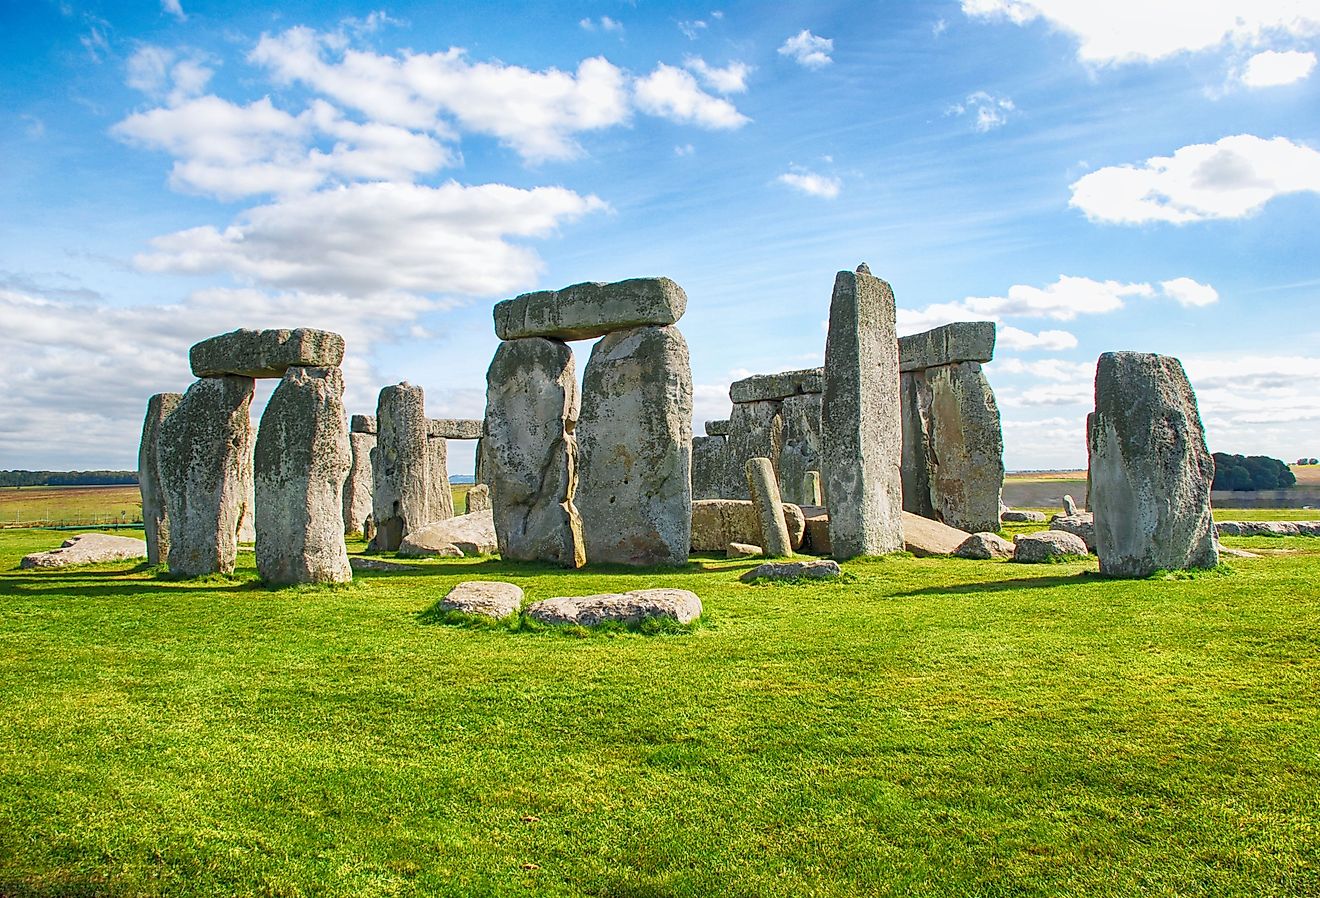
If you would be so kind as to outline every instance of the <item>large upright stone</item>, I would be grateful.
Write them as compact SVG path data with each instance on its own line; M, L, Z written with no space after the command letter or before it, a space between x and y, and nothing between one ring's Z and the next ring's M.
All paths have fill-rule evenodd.
M721 498L725 476L724 465L726 438L722 436L695 436L692 445L692 496L694 500Z
M167 564L170 543L168 514L159 476L158 459L159 432L162 421L176 408L183 397L176 393L161 393L150 396L143 425L138 460L139 482L148 563L154 565Z
M725 466L724 483L721 498L750 499L745 472L746 463L752 458L761 457L769 458L777 471L783 444L784 425L781 402L772 400L734 404L725 449Z
M1144 352L1104 353L1098 361L1095 386L1096 406L1089 437L1090 498L1101 574L1123 577L1144 577L1156 571L1212 567L1219 563L1209 498L1215 465L1206 445L1195 396L1178 359Z
M371 453L377 442L376 433L350 432L349 437L351 462L349 472L343 487L343 522L346 533L367 533L366 520L373 512L373 478L371 460Z
M777 471L781 493L786 502L810 505L819 504L816 497L805 492L806 476L809 471L820 471L821 461L822 393L805 393L784 398L781 406L782 432L782 444Z
M729 390L730 398L733 403L739 403L782 399L802 394L821 393L823 388L823 372L821 368L813 368L762 375L754 375L732 383Z
M577 483L577 386L571 349L561 341L534 337L503 342L498 347L487 374L486 435L482 441L481 478L491 486L492 506L499 551L504 559L552 561L573 568L585 563L581 518L572 500Z
M612 332L649 325L664 326L676 323L685 311L687 298L682 288L667 277L630 279L614 283L582 283L554 291L542 291L525 294L496 304L493 311L496 334L502 340L539 337L567 340L594 339Z
M581 414L577 430L580 462L578 488L575 501L581 513L587 560L592 563L614 563L636 565L679 565L687 562L691 537L692 383L687 344L678 329L672 326L647 326L608 334L594 346L584 372Z
M258 330L240 329L199 342L190 349L189 357L194 376L238 375L255 378L280 378L289 367L338 367L342 361L345 348L343 336L327 331L308 328Z
M963 362L988 362L992 360L996 339L996 324L989 321L972 321L947 324L922 333L899 338L900 372L915 371Z
M454 517L454 511L452 493L447 466L447 445L446 438L432 435L427 440L429 508L426 524Z
M191 385L173 411L160 424L157 455L159 476L169 523L169 569L172 574L185 577L233 573L240 527L246 509L252 476L252 435L249 409L255 382L249 377L225 376L203 378Z
M376 533L371 545L377 551L397 551L403 537L413 530L428 523L432 510L430 474L431 466L428 451L427 427L423 389L404 382L383 388L379 394L377 412L377 444L372 453L373 497L373 517Z
M903 549L901 462L901 430L895 306L891 288L862 265L857 272L842 271L837 274L832 297L825 355L822 418L822 473L829 510L829 530L832 555L839 559L898 551Z
M256 508L256 564L262 579L271 584L334 583L351 581L352 573L344 541L342 489L351 464L348 423L342 401L344 386L340 368L290 367L274 391L262 416L255 449L255 480L259 501Z

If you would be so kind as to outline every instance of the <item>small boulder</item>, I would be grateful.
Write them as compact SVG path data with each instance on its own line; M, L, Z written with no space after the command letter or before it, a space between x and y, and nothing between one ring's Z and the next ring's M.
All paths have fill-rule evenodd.
M744 543L732 542L728 544L726 551L726 557L730 559L737 559L761 556L764 550L759 546Z
M905 549L919 557L953 554L970 535L966 532L946 525L940 522L904 511L902 514Z
M1069 532L1058 530L1049 530L1015 537L1013 561L1021 563L1040 563L1065 558L1086 556L1088 552L1085 544L1081 538Z
M1085 544L1088 552L1094 554L1096 547L1096 534L1093 514L1086 512L1081 512L1074 515L1055 515L1050 522L1050 529L1070 533L1079 537Z
M537 602L528 608L527 616L545 624L592 626L611 621L626 624L636 624L648 619L669 618L681 624L689 624L702 614L702 606L699 597L687 590L667 588L634 590L623 594L600 594L577 597L554 597Z
M440 609L500 619L517 613L521 606L524 593L520 587L512 583L497 581L465 581L456 585L439 604Z
M828 579L842 575L842 570L835 560L815 560L796 562L767 562L743 574L740 579L745 582L750 582L763 579L768 580Z
M432 523L411 532L404 537L398 549L400 555L413 556L440 555L446 557L460 557L467 555L490 554L497 550L493 513L490 509L486 509ZM458 556L446 552L446 547L456 547L460 552Z
M1044 523L1046 520L1046 515L1041 512L1022 510L1005 509L1001 513L1001 521L1008 523Z
M1014 553L1014 544L995 533L985 532L970 535L954 552L955 556L962 558L983 560L1005 558L1011 558Z
M29 554L20 560L20 569L55 568L73 565L91 564L130 559L145 559L147 555L147 545L145 541L133 538L96 533L78 534L65 540L60 547L49 551Z

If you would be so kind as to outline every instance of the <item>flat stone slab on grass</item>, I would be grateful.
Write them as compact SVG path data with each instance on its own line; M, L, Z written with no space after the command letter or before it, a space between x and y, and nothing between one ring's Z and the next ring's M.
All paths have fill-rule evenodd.
M904 511L902 514L904 542L906 550L919 557L935 555L952 555L966 541L970 534L937 521Z
M1238 558L1258 558L1262 557L1260 554L1241 549L1225 547L1221 544L1217 544L1217 550L1221 558L1225 557Z
M498 550L492 510L486 509L432 523L405 535L397 552L404 556L444 555L446 547L456 547L464 555L492 554Z
M702 614L702 605L698 595L687 590L667 588L635 590L621 594L608 593L577 597L553 597L535 603L527 609L527 616L545 624L593 626L608 622L637 624L649 619L668 618L682 624L689 624Z
M256 378L281 378L289 367L338 367L343 359L345 344L343 337L332 332L310 328L261 330L241 329L207 339L192 346L189 355L193 374L198 377L211 377L223 375L237 375Z
M421 565L405 564L380 559L361 556L351 555L349 559L350 567L355 571L398 572L417 572L425 569Z
M524 594L520 587L511 583L499 581L465 581L456 585L438 605L442 610L451 611L500 619L517 613L521 606Z
M1008 523L1044 523L1047 519L1045 514L1041 512L1022 510L1006 510L1001 512L1001 521Z
M824 384L823 368L812 368L783 372L774 374L754 375L732 383L729 390L731 401L737 403L783 399L794 395L823 392Z
M1290 536L1320 536L1320 521L1222 521L1215 524L1219 536L1271 536L1275 537Z
M814 560L795 562L767 562L743 574L740 579L745 582L751 582L757 580L775 580L830 579L841 575L842 571L837 562L832 560Z
M1003 558L1011 558L1014 553L1014 544L995 533L985 532L978 532L970 536L955 550L954 555L961 558L984 560Z
M30 554L22 558L20 565L21 569L50 568L132 559L145 559L147 555L147 545L145 541L134 538L95 533L77 535L65 540L59 548L49 551Z
M664 277L631 279L613 283L581 283L557 290L528 293L496 304L493 311L496 334L502 340L538 337L572 341L597 338L612 332L649 325L664 326L675 324L683 316L687 303L686 293L673 281Z
M1071 557L1084 557L1089 554L1082 539L1074 534L1059 530L1049 530L1015 537L1013 561L1021 563L1039 563Z

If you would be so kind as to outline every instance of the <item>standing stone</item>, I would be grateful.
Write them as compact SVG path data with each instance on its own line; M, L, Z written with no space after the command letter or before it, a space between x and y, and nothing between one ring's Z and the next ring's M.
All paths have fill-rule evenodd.
M427 448L429 509L426 524L454 517L452 492L447 467L447 447L446 438L432 436L427 439Z
M474 484L468 491L466 495L466 515L481 511L490 511L491 503L489 487L484 484Z
M768 458L755 458L748 461L745 469L752 501L756 508L761 534L760 544L763 548L765 555L772 557L786 557L792 554L791 544L775 473Z
M692 496L693 500L721 498L724 480L724 461L726 445L726 438L722 436L695 436L692 442Z
M1089 439L1089 461L1096 544L1101 574L1122 577L1145 577L1158 570L1214 567L1219 562L1209 499L1215 466L1206 445L1195 396L1178 359L1145 352L1104 353L1098 361L1095 386L1096 406Z
M781 412L782 403L778 399L734 404L725 449L725 475L721 498L749 499L745 470L746 464L751 458L767 457L777 471L783 444L784 421Z
M577 483L577 389L572 352L563 341L535 337L506 341L498 347L487 374L486 435L483 442L482 477L491 487L492 507L499 552L507 560L549 560L572 568L585 564L581 519L572 501Z
M841 271L836 278L831 304L825 356L822 419L822 472L829 510L829 532L833 557L842 559L898 551L903 548L901 461L902 446L895 307L891 286L870 274L863 264L857 272Z
M822 394L817 392L791 396L784 399L781 407L782 431L782 444L777 471L781 492L785 501L797 504L817 505L821 503L803 491L808 471L819 471L821 464L821 422Z
M240 524L245 513L251 479L252 438L249 409L254 387L253 378L238 376L202 378L191 385L173 411L160 423L157 455L159 476L169 523L169 569L172 574L185 577L233 573L236 556Z
M824 500L820 472L816 470L810 470L805 473L803 480L802 491L803 500L796 504L810 506L824 506Z
M479 485L488 483L484 469L484 451L483 449L484 437L475 441L474 456L474 483Z
M347 420L342 401L344 385L340 368L290 367L274 391L263 413L255 449L255 483L260 500L256 509L256 563L262 579L271 584L334 583L351 581L352 573L344 541L343 512L343 486L352 462Z
M371 452L377 443L375 433L349 432L351 463L343 491L343 520L346 533L366 533L366 519L372 514L373 481L371 463Z
M1062 498L1062 507L1064 516L1074 516L1078 514L1079 510L1072 496L1065 494Z
M162 421L176 408L183 397L176 393L161 393L150 396L144 421L138 458L139 482L148 563L153 566L168 563L170 541L168 516L159 476L158 459L159 432Z
M412 530L425 525L432 511L427 431L423 389L404 382L394 386L387 386L380 391L377 410L377 443L371 454L373 482L373 519L376 532L370 548L379 551L397 551L402 539Z
M692 383L687 344L678 329L672 325L643 327L611 333L595 344L584 372L582 407L578 430L580 462L576 503L581 513L587 561L636 565L682 565L688 560L691 536Z

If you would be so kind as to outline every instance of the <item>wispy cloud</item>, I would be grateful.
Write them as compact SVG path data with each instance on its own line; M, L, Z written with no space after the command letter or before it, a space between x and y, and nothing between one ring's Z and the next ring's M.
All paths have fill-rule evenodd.
M778 53L789 58L806 68L818 69L830 64L832 60L831 54L834 48L834 40L815 35L807 29L789 38L778 48Z
M840 193L842 185L840 178L820 174L806 169L798 169L780 174L775 180L797 191L807 195L827 199L836 199Z

